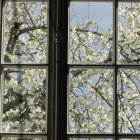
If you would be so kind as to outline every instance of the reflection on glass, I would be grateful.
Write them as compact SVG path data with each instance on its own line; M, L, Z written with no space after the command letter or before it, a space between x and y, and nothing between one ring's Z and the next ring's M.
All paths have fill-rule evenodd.
M3 137L2 140L47 140L47 136L46 138L30 138L32 137L27 138L22 136L18 137L12 137L14 138L8 137Z
M69 21L70 19L69 34L69 44L68 55L69 53L68 63L92 63L90 64L97 63L112 63L112 53L113 35L112 30L113 14L112 10L114 5L110 2L71 2L70 5L70 14Z
M119 63L124 63L124 64L128 63L135 64L137 63L138 65L140 62L140 25L139 27L140 23L140 3L130 2L119 2L119 16L118 33L118 57Z
M122 133L140 133L140 71L136 69L120 69L118 73L118 90L119 108L119 132Z
M4 13L3 40L3 52L4 52L3 56L4 62L9 63L46 63L47 58L46 54L47 50L47 2L6 2L5 7Z
M46 70L44 69L5 69L4 72L3 94L3 105L2 126L2 131L5 132L46 132L46 84L47 86L46 79Z
M70 69L69 73L69 77L68 100L68 133L112 133L113 125L113 70L111 69Z

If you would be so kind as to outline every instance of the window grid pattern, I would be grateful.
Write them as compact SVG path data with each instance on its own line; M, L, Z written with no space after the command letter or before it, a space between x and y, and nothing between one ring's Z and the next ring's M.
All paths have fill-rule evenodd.
M62 80L61 82L65 88L66 89L66 85L67 86L65 81L67 74L66 74L69 69L76 68L89 68L93 69L96 68L100 69L109 68L114 70L114 133L112 134L91 134L93 133L87 134L73 134L67 133L67 127L66 129L67 124L66 121L67 111L66 100L67 102L66 95L66 90L62 90L60 90L64 92L60 94L64 97L59 97L60 100L59 103L62 101L63 105L61 106L58 104L58 110L55 111L59 111L59 109L63 109L65 110L61 112L59 117L57 118L55 113L50 117L49 117L48 121L48 125L54 122L56 126L61 119L61 123L57 126L61 125L60 130L58 126L56 129L52 129L51 127L54 127L54 125L48 127L52 130L49 130L48 135L49 135L48 139L51 140L55 139L55 140L59 139L64 140L66 139L75 138L74 140L78 138L94 138L105 138L109 139L110 138L117 139L121 139L126 138L124 139L129 139L133 138L134 139L138 139L140 138L140 134L139 133L135 134L120 134L118 131L118 102L117 85L118 87L117 80L118 70L121 68L128 68L139 69L139 64L117 64L117 50L118 50L117 46L118 30L117 26L118 22L118 4L119 0L109 0L107 1L113 2L114 7L113 10L113 18L114 18L113 22L113 26L114 34L113 32L114 42L114 63L112 64L87 64L89 65L83 64L66 64L60 66L63 66L59 69L64 71L65 75ZM49 67L49 64L8 64L2 63L2 59L0 64L1 72L3 68L16 68L20 67L25 68L36 68L40 67L45 68ZM0 137L6 137L19 136L24 138L27 137L41 137L45 139L46 139L46 134L30 133L0 133ZM62 18L63 19L57 17L59 16L64 14L64 8L67 12L68 8L67 6L68 0L66 3L66 0L64 5L64 2L61 10L60 6L62 1L57 1L59 13L60 14L56 15L58 20L67 20ZM2 15L3 17L2 11L3 5L3 1L0 1L1 8L0 11L1 11L0 16L1 21L0 22L0 31L2 35ZM63 24L68 22L60 21L59 21L61 26L66 27L64 33L68 32L67 28L69 24ZM58 46L56 45L60 46L59 41L62 43L64 41L66 44L66 38L62 37L55 45ZM58 131L55 133L59 133L61 136L59 137L52 135L55 134L49 131ZM65 49L63 51L58 49L59 50L55 50L56 54L61 51L61 52L66 53ZM64 57L66 61L66 55L63 55L65 56L59 58L59 61L63 61ZM51 106L48 114L52 113ZM66 47L63 43L62 47L66 48ZM55 68L55 66L52 66L53 71ZM2 42L2 38L0 38L0 42ZM52 43L56 42L52 39ZM55 59L55 63L59 62ZM58 92L59 88L54 92L57 92ZM51 99L53 97L49 96L49 99ZM57 109L56 105L53 109ZM55 119L50 118L55 116ZM59 73L55 75L56 76L60 75L59 74ZM53 54L50 58L54 57ZM102 2L104 1L100 0L98 1ZM52 35L51 38L52 36L54 37L56 35ZM63 17L66 18L66 15ZM59 27L60 26L56 27L58 29ZM56 6L52 6L53 8ZM51 27L49 27L50 29L51 31ZM52 49L50 46L50 50ZM60 80L58 77L58 81ZM64 132L60 131L63 130ZM136 1L139 2L139 0ZM51 80L51 79L52 78L48 79ZM55 80L55 79L56 78L52 79ZM54 94L56 97L55 93Z
M6 1L7 2L19 2L23 3L30 2L36 3L39 2L45 2L47 1L34 0L28 1L24 0L18 1L19 0L13 1L6 0L1 0L0 3L0 36L1 34L0 41L0 51L1 49L0 56L0 68L1 74L0 81L1 85L0 101L1 105L0 106L0 139L3 140L16 140L20 139L25 140L47 140L47 114L47 93L48 91L45 92L45 95L46 97L44 98L45 102L45 120L46 122L45 127L45 132L22 132L22 130L18 132L6 132L2 131L2 114L3 110L2 99L3 98L2 96L3 88L5 87L2 87L4 82L4 70L12 69L15 70L37 70L35 71L41 70L41 69L45 71L46 74L48 73L47 70L49 68L48 64L49 66L48 62L42 63L22 63L14 63L16 62L10 63L5 63L3 59L4 59L3 52L2 52L4 47L3 42L4 34L3 36L4 21L5 15L4 10ZM44 89L48 90L47 87L47 83L46 84L44 88ZM44 78L47 78L48 78L47 75L45 75L46 77ZM27 84L26 87L28 88ZM18 13L19 12L15 13L18 14ZM34 13L37 14L37 13L38 12ZM46 83L47 81L47 79L46 79ZM48 45L47 43L47 45L46 48Z
M113 94L114 98L113 105L114 105L113 110L114 115L113 116L113 127L114 125L113 133L108 134L100 133L102 134L94 133L74 133L76 134L68 133L67 131L67 138L70 140L90 140L98 138L101 139L103 138L108 139L138 139L140 138L140 134L138 133L131 133L133 134L127 133L119 133L119 112L118 107L119 109L118 102L118 70L123 69L138 69L139 71L140 65L138 64L134 64L132 63L128 64L124 64L118 63L118 8L119 2L140 2L139 0L134 1L128 0L125 1L121 0L109 0L105 2L111 2L113 3L113 60L114 60L113 64L66 64L68 65L68 69L72 69L73 68L77 69L81 68L86 69L101 69L108 68L113 69L114 73L113 81ZM76 0L72 0L69 2L86 2L86 1L79 0L81 1ZM90 0L92 1L87 1L90 2L97 2L96 0ZM105 1L99 0L98 2L103 2ZM66 106L69 106L69 104L67 103L68 105ZM68 80L69 82L69 79Z

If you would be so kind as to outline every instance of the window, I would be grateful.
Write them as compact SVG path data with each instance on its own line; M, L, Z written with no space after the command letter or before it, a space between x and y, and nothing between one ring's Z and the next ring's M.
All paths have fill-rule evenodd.
M0 114L0 131L2 140L15 140L19 139L34 140L47 140L47 123L48 87L48 42L48 28L47 30L48 22L47 16L48 8L48 2L39 0L37 1L23 1L19 0L11 1L7 0L5 1L1 1L1 65L0 63L1 71L1 83Z
M127 1L115 0L105 1L103 0L99 1L93 0L89 1L75 0L71 0L69 5L69 36L68 59L68 68L69 72L68 77L68 100L67 105L68 109L67 130L67 135L70 140L82 140L105 139L139 139L140 130L139 105L140 93L139 89L140 85L139 54L139 41L140 37L139 35L140 15L138 11L140 7L139 1Z
M140 0L89 0L91 1L76 0L1 0L0 26L1 57L0 62L1 75L0 80L0 138L3 140L92 140L136 140L140 139L140 47Z

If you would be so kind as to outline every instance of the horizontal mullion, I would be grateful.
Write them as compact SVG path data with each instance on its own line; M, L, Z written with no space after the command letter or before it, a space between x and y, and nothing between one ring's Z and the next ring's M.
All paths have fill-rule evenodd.
M77 2L112 2L116 0L105 0L107 1L101 0L70 0L68 1Z
M107 1L101 0L68 0L71 2L116 2L114 1L123 2L140 2L140 0L105 0Z
M67 137L72 138L104 138L107 137L105 138L116 137L117 136L119 138L140 138L140 134L139 133L137 134L67 134Z
M46 137L47 135L47 133L39 133L25 132L21 133L15 132L17 133L12 132L10 133L0 133L0 136L4 137L7 136L7 137L12 136L12 137L15 136L13 137L19 136L29 137L27 136L35 137L33 136L40 137Z
M133 65L129 64L68 64L68 67L71 68L123 68L136 69L140 69L140 65L134 64Z
M140 0L118 0L118 2L140 2Z
M0 67L3 68L39 68L39 69L48 67L50 65L48 64L1 64Z
M5 2L7 1L8 2L48 2L48 0L1 0Z
M113 69L114 67L114 65L68 65L69 68L84 68L82 69L89 68L87 69L94 68L103 68L108 69L109 68Z
M110 137L115 137L115 134L67 134L67 137L72 138L90 138L97 137L98 138L105 137L109 138Z

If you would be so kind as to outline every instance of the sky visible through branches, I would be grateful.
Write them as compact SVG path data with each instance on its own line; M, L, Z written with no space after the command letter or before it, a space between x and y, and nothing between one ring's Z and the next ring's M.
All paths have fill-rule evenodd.
M87 67L81 68L77 67L69 69L68 82L68 112L67 131L71 134L83 133L87 134L92 133L100 134L102 133L109 134L113 133L114 118L113 114L114 110L114 69L107 66L103 68L85 68ZM47 90L48 76L47 69L43 67L27 68L4 68L2 72L2 109L1 132L25 132L42 133L47 132L47 117L46 113L47 97ZM68 64L113 64L114 53L113 28L113 2L70 2L69 24ZM3 49L2 56L3 63L18 64L48 64L48 47L47 42L48 35L47 14L48 14L46 2L6 2L4 6L3 44L2 49ZM140 99L140 69L131 67L133 68L122 68L118 69L117 79L118 89L117 88L118 99L119 133L126 133L136 134L140 133L140 111L139 107ZM140 64L140 4L132 2L120 2L118 10L118 45L118 64ZM93 140L93 138L70 138L70 140ZM16 140L19 138L8 138L4 137L3 140ZM30 138L33 140L44 140L41 138ZM107 138L97 140L112 140ZM24 137L24 140L31 140L29 139Z

